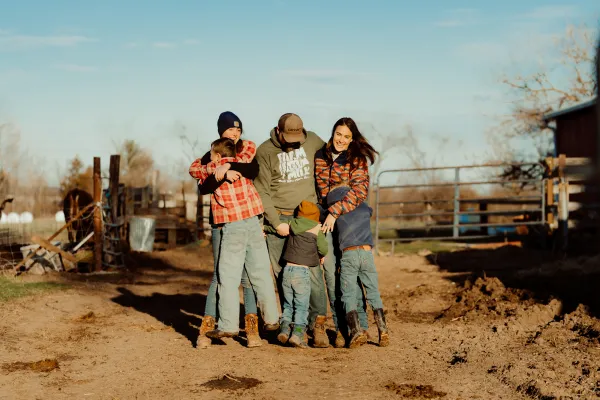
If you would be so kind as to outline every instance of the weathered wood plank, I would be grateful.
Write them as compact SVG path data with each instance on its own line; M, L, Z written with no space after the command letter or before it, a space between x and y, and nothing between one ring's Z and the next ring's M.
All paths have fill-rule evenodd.
M63 250L56 246L55 246L48 241L35 235L30 239L33 243L37 244L46 249L59 254L67 260L76 263L77 261L76 257L70 253Z

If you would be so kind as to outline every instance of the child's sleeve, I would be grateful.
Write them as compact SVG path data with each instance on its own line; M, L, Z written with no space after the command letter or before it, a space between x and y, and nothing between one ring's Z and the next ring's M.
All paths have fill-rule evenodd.
M317 236L317 243L318 251L321 257L327 256L329 248L327 240L323 232L319 231L318 235Z
M191 165L189 169L189 173L193 178L197 179L200 185L207 179L209 175L213 174L215 170L218 166L223 165L226 162L220 162L219 165L213 162L209 162L208 164L204 165L202 163L202 159L198 157Z
M243 142L244 144L242 151L238 154L237 153L236 161L238 162L249 163L255 158L257 148L254 142L247 140Z

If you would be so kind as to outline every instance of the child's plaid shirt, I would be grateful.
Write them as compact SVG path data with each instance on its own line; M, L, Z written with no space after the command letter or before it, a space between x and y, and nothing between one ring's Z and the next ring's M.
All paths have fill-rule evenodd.
M223 224L247 219L264 213L263 205L259 195L251 179L243 177L232 183L225 181L211 196L211 208L214 224ZM206 165L201 165L200 160L196 160L190 167L190 175L198 180L200 185L212 174L213 174L216 168L229 162L239 161L244 162L248 162L252 160L252 156L248 157L247 151L242 151L237 158L223 158L218 164L211 162ZM248 141L248 144L244 143L244 150L253 149L255 154L256 147L253 142Z

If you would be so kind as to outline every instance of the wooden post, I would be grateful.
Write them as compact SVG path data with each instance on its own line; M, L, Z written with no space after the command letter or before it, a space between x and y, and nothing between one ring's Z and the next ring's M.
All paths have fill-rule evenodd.
M554 160L551 156L546 159L546 164L548 168L548 178L546 182L546 207L548 211L546 215L546 220L548 225L552 227L554 223L554 216L552 212L551 213L551 208L554 204L554 179L553 175L554 171Z
M600 174L600 92L596 98L596 105L595 110L597 127L596 136L596 157L595 161L596 161L597 170ZM596 83L600 82L600 36L598 39L596 50Z
M110 155L109 178L109 201L110 211L108 220L113 224L117 222L118 216L119 186L120 164L120 155ZM107 255L107 262L112 265L116 265L116 257L112 255ZM114 246L116 244L111 241L111 250L114 252L115 247L120 248L120 246ZM109 230L111 236L118 232L115 228Z
M96 206L94 210L94 238L95 242L94 253L94 271L102 271L103 247L103 241L102 234L103 236L102 217L102 209L100 206ZM96 205L101 204L101 194L102 190L101 173L101 159L98 157L94 157L93 174L93 192L94 202Z
M110 208L112 220L114 222L117 220L118 214L119 186L120 162L120 155L111 155L110 160L109 175Z
M160 174L159 170L154 170L152 176L152 207L158 207L159 195L159 178Z

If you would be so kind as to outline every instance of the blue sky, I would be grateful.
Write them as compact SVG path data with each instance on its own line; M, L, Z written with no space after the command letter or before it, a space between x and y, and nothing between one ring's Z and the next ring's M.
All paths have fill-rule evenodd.
M505 89L498 82L499 75L518 65L528 65L552 48L551 36L562 32L568 23L595 25L600 9L596 0L562 1L393 1L291 1L285 0L251 1L104 1L100 2L0 0L0 122L11 121L20 127L22 148L47 170L47 178L52 185L57 181L57 166L63 168L76 153L90 165L94 156L101 156L105 168L116 141L133 138L152 152L158 164L167 172L185 177L188 171L176 168L184 156L178 134L183 125L189 137L198 137L207 146L216 136L216 120L220 111L233 110L243 121L246 137L260 144L283 112L297 112L307 127L327 139L334 120L347 115L382 132L399 132L410 123L431 164L446 165L483 161L489 148L484 133L506 109ZM407 167L409 162L401 156L386 159L384 168ZM441 156L435 137L451 138ZM365 128L365 135L378 145L374 132Z

